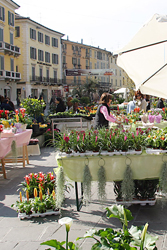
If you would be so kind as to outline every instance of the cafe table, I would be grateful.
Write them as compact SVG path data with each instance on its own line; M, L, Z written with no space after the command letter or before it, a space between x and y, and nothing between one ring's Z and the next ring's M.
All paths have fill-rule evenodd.
M28 165L29 163L28 153L27 150L27 146L30 140L32 134L32 130L30 129L28 129L24 131L19 133L8 135L10 134L4 135L6 134L1 135L0 144L0 158L2 167L2 171L0 173L2 173L5 179L6 179L5 163L12 163L14 159L10 158L6 158L6 156L11 150L12 142L15 141L16 143L16 147L22 147L22 156L21 158L17 158L17 162L21 162L23 163L23 167L25 167L25 162L26 160ZM6 136L8 137L5 137Z

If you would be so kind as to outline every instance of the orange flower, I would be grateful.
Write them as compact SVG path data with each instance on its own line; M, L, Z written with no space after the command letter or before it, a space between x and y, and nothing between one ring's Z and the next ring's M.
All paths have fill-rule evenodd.
M149 133L148 137L150 138L151 136Z
M26 194L27 202L29 201L29 194L28 190L26 190Z
M22 194L20 190L20 202L22 202Z
M42 190L40 190L39 195L41 201L42 203Z
M34 198L38 197L37 196L37 188L34 188Z
M163 136L162 135L161 140L164 140L166 138Z

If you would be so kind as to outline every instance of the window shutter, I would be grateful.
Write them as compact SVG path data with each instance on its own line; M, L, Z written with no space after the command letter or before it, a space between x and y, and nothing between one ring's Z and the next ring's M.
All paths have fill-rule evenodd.
M36 48L34 48L35 55L35 59L37 59L37 57Z
M4 57L2 56L0 57L1 61L0 64L1 62L0 69L3 70L4 70Z
M54 38L52 36L52 46L54 46Z
M3 6L2 9L2 20L5 21L5 10Z
M40 33L38 31L38 41L40 41Z
M10 20L11 22L10 17L10 11L8 11L8 23L10 26Z
M14 14L12 12L12 26L14 26Z
M3 41L3 29L0 28L0 41Z

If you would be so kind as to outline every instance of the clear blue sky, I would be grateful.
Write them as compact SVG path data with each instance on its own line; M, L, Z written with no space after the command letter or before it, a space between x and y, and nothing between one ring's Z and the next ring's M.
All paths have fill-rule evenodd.
M20 8L16 12L24 16L29 17L33 20L38 22L45 26L62 33L66 35L62 38L66 38L68 35L70 41L80 42L83 38L83 43L97 47L98 46L103 49L105 48L112 52L126 45L146 22L150 20L155 13L167 15L167 0L105 0L101 1L89 0L80 1L76 0L65 0L61 1L51 0L15 0L16 3L20 5Z

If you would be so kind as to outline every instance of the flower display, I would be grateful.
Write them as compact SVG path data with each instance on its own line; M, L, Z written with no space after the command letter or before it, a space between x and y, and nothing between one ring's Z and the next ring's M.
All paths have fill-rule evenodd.
M0 124L0 134L3 130L3 125Z
M43 194L46 194L48 189L49 189L50 194L55 188L55 176L50 172L46 174L42 172L38 172L40 173L31 173L27 175L24 177L25 181L20 184L23 186L23 191L28 191L31 198L32 197L34 196L34 188L36 188L39 193L41 187L41 189ZM40 183L40 187L39 185Z

